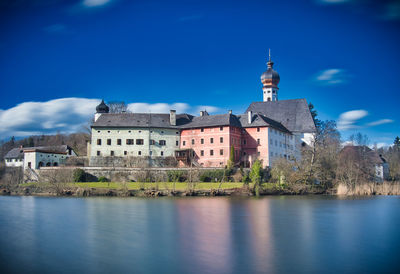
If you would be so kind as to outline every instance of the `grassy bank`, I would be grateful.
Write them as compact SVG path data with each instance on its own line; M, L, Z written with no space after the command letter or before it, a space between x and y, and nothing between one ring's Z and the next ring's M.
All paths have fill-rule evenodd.
M130 190L149 189L171 190L175 188L177 190L185 190L190 187L189 183L185 182L175 182L177 183L169 182L147 183L133 182L125 183L109 182L111 183L105 182L88 182L84 183L72 183L73 186L77 186L87 188L98 188L115 189L126 188ZM198 183L192 183L194 190L204 190L217 189L219 188L224 189L241 188L243 185L243 183L222 183L220 187L220 183L207 183L202 182Z

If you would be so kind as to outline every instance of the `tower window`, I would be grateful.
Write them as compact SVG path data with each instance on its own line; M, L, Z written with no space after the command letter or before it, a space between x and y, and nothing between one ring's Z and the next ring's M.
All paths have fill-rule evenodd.
M220 155L223 155L223 149L220 149Z
M202 145L203 143L204 145L204 139L203 138L200 140Z

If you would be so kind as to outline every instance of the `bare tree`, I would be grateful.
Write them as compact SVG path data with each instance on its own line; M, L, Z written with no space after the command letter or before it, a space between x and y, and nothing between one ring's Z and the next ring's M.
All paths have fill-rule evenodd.
M113 101L108 103L109 108L109 112L112 113L121 113L128 112L128 105L124 104L126 103L122 101Z

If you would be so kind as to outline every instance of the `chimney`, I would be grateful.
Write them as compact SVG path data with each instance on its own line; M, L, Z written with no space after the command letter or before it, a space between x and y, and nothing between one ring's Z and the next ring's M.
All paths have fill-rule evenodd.
M229 109L228 114L232 114L232 110L230 110Z
M200 111L200 116L208 116L209 115L207 111L205 109L204 111Z
M170 125L176 126L176 110L170 110Z
M248 111L248 124L251 124L252 122L252 111Z

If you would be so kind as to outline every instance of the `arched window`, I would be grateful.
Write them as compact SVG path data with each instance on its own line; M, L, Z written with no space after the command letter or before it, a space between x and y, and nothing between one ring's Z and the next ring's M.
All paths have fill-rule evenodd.
M59 163L55 162L54 161L53 166L58 166L58 164Z
M268 98L268 101L271 101L271 98Z
M47 162L46 166L49 167L51 166L51 163L49 162Z
M43 167L44 163L43 162L39 162L38 167L40 167L38 168Z

